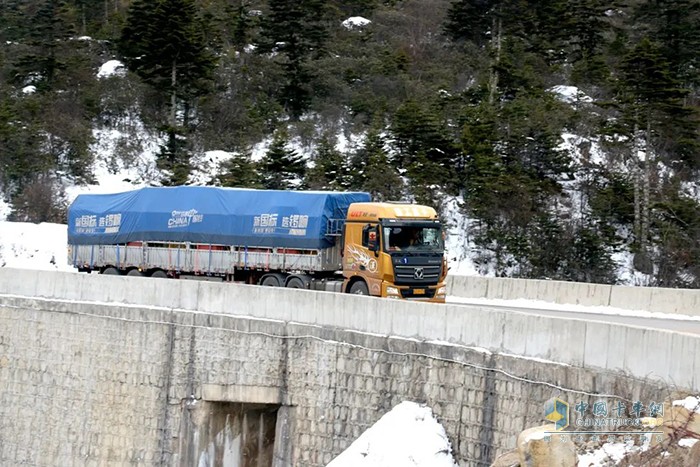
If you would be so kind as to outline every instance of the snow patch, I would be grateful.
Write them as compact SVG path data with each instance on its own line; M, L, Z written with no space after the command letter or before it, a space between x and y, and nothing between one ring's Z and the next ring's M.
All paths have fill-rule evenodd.
M700 397L696 396L689 396L684 399L680 400L673 400L673 406L681 406L690 412L700 413Z
M91 147L91 151L96 154L92 169L97 184L81 186L70 186L66 188L66 196L70 203L80 194L102 194L123 192L158 183L160 174L156 166L156 154L159 148L160 141L153 137L148 139L139 122L135 122L136 130L139 135L144 138L140 143L141 149L132 161L126 162L114 156L118 151L118 147L126 141L133 141L133 137L119 130L105 128L93 130L94 143Z
M32 85L29 85L22 88L22 93L28 95L34 94L36 91L36 86Z
M395 467L457 467L451 453L452 449L444 429L434 417L431 408L412 402L405 401L396 406L359 437L350 447L329 463L328 467L390 466Z
M97 76L99 78L105 78L113 76L124 76L126 73L126 69L121 61L117 60L110 60L100 66Z
M573 104L582 102L589 103L593 101L591 97L588 96L575 86L558 85L548 89L549 92L556 94L559 99L563 102Z
M354 16L347 19L342 22L342 24L345 28L350 29L360 28L365 26L371 23L371 21L363 17L358 16Z
M68 264L67 255L67 225L45 223L37 224L16 222L0 222L0 267L77 272L77 270Z
M222 164L229 160L233 157L234 153L220 150L206 152L202 157L200 157L193 161L194 168L189 177L189 184L196 185L214 185L216 175L220 173Z
M445 200L443 215L446 220L445 230L446 234L446 240L445 244L448 255L448 260L449 274L474 275L480 275L469 254L471 249L469 233L469 227L470 221L463 213L461 207L463 202L461 197L449 196Z
M5 201L4 199L0 198L0 222L6 220L10 214L12 209L12 206L6 202Z
M696 438L684 438L678 441L679 446L687 448L692 448L699 440Z

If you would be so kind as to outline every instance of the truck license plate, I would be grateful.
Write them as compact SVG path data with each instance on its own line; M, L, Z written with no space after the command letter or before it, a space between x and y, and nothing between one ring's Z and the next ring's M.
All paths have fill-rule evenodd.
M416 295L421 295L425 294L425 289L414 289L413 292Z

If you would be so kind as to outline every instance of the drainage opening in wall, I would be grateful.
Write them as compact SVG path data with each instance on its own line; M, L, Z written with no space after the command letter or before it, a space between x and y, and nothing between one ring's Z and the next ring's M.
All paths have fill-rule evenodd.
M183 433L181 439L184 443L180 448L181 460L180 465L207 467L272 467L278 405L222 402L199 401L195 404L188 406L183 414Z

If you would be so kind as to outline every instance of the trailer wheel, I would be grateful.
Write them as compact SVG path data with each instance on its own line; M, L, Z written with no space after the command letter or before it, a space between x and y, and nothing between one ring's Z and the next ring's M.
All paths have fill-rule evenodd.
M107 275L120 275L120 274L119 270L113 267L106 267L102 272L102 274Z
M130 276L143 276L143 273L137 269L132 269L125 275Z
M168 277L166 272L161 270L155 270L157 271L153 271L150 275L150 277L157 278L166 278Z
M275 287L279 287L280 283L277 277L272 275L271 275L264 277L260 284L263 286Z
M300 278L296 277L292 277L287 283L286 287L288 288L299 289L306 289L306 287L304 283Z
M352 294L363 295L369 295L369 291L366 283L365 282L360 280L361 281L354 282L351 287L350 289L350 293Z

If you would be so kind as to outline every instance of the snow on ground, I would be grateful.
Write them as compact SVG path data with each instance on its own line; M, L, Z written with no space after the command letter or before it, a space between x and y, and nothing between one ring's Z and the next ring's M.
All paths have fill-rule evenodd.
M98 71L97 76L99 78L105 78L113 76L122 76L126 75L126 69L121 61L117 60L110 60L102 65Z
M444 215L450 224L445 227L446 235L445 246L447 251L449 272L451 274L478 275L477 270L469 254L470 250L469 234L469 220L461 211L460 205L462 201L459 197L448 197L445 202Z
M681 406L690 412L700 413L700 397L694 396L689 396L684 399L680 400L673 400L673 406Z
M68 271L78 272L68 264L67 253L67 225L44 223L39 224L25 223L17 223L0 221L0 267L22 268L28 269Z
M598 306L569 304L565 304L528 299L516 299L510 300L487 298L477 298L459 297L447 296L447 303L469 304L467 305L521 308L525 308L534 310L563 311L577 313L590 313L604 315L612 315L632 317L688 321L700 321L700 316L678 314L674 313L653 312L644 310L635 310L618 308L606 306Z
M5 221L8 217L11 212L11 205L6 202L0 196L0 221Z
M359 437L350 447L328 464L329 467L456 467L450 443L442 426L438 423L429 407L406 401L396 406Z
M366 26L372 22L364 17L356 16L355 17L351 17L343 21L342 24L345 28L349 29L360 28Z
M592 99L575 86L557 85L547 90L555 94L562 102L571 103L578 103L583 102L588 103L592 102Z
M627 442L608 442L604 444L599 448L589 453L578 455L578 467L596 467L605 465L609 465L608 460L612 461L614 466L621 461L626 455L632 452L647 450L643 447L635 446L631 440Z
M189 177L189 183L195 185L212 185L217 174L219 174L223 163L224 163L233 157L234 153L220 150L209 151L195 161L195 167L192 171Z

